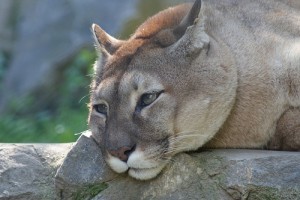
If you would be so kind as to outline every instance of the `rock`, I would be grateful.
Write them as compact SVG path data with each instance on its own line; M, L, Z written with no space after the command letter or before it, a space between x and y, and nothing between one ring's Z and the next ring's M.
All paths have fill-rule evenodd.
M90 199L94 200L139 199L161 199L165 200L190 199L246 199L250 200L265 199L300 199L300 154L296 152L263 151L255 150L211 150L200 152L182 153L175 157L173 162L155 179L148 181L137 181L124 174L117 174L111 171L104 162L98 146L88 132L81 136L76 144L0 144L0 200L25 200L41 199L45 200L60 199ZM61 165L57 172L56 171L59 165Z
M54 175L58 167L73 144L0 144L0 200L20 200L27 199L25 200L48 199L55 199Z
M75 199L79 197L82 199L104 200L127 199L162 199L166 200L183 199L248 199L252 200L259 199L300 199L300 154L297 152L286 152L251 150L218 150L178 154L169 166L156 178L150 181L138 181L131 178L124 174L119 175L112 172L103 161L99 148L89 134L82 135L77 143L72 149L67 156L56 176L56 181L57 193L61 199ZM96 195L100 190L104 190L97 195Z
M106 199L104 200L115 199L162 199L166 200L181 199L243 199L249 199L253 200L260 199L300 199L300 157L299 153L266 151L244 150L216 150L198 153L186 154L181 154L176 157L174 162L157 178L149 182L141 182L133 180L128 177L121 177L110 182L107 188L92 200Z
M105 187L105 183L115 178L118 174L113 173L103 160L102 155L98 146L92 138L90 132L84 132L80 137L77 142L71 150L67 155L63 163L58 170L56 175L56 179L57 195L62 199L78 199L78 196L84 195L86 199L90 194L84 194L87 190L101 188Z

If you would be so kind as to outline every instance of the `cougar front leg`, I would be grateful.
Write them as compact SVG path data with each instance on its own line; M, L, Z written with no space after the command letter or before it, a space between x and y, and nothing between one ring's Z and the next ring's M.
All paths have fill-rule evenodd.
M278 121L275 134L274 135L271 139L267 146L267 149L278 150L300 151L300 109L299 107L297 108L292 108L286 111L281 117Z

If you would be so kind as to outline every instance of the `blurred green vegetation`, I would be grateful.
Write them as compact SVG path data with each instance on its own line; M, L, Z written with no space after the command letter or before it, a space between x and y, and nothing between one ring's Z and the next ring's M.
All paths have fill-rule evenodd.
M38 93L23 98L19 98L10 103L9 111L0 117L0 143L16 143L21 142L25 143L44 142L50 143L73 142L78 138L81 132L88 129L87 125L88 109L86 104L89 102L89 85L91 80L92 66L96 59L96 54L94 50L86 49L82 49L74 58L71 62L62 67L62 72L56 75L57 83L50 88L43 89L54 96L49 95L49 99L40 99ZM124 39L128 38L140 24L144 22L148 17L176 2L175 0L170 1L166 0L140 0L137 5L137 14L125 22L119 36ZM9 62L10 55L0 52L0 83L4 76Z
M68 65L60 76L63 81L55 88L57 91L57 96L53 107L45 108L41 110L34 110L35 101L38 101L37 97L38 95L23 98L11 103L9 112L4 115L0 116L0 142L9 142L13 143L20 142L72 142L78 138L79 134L75 134L87 130L87 119L88 113L87 104L89 100L89 87L92 71L92 65L97 57L94 50L82 49L70 64ZM0 65L0 79L1 77L1 71L5 62L3 61Z

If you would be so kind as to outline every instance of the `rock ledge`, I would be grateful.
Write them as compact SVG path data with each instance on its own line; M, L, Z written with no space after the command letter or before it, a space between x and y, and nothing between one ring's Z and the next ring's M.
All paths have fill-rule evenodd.
M98 200L103 199L107 200L124 199L162 199L166 200L183 199L245 199L249 200L262 199L300 199L300 152L262 151L258 150L209 150L201 152L183 153L175 157L173 162L156 178L150 181L137 181L125 175L118 175L111 171L106 165L102 158L99 148L87 132L81 136L76 144L0 144L0 200L39 199L87 199Z

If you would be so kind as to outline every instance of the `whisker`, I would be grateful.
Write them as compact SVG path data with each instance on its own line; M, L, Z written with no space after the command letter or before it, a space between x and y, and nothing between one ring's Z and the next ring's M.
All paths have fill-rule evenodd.
M86 74L85 76L93 78L97 75L94 73L90 73L92 74Z
M87 97L91 95L92 94L88 94L84 96L79 100L79 102L80 104L82 100Z

